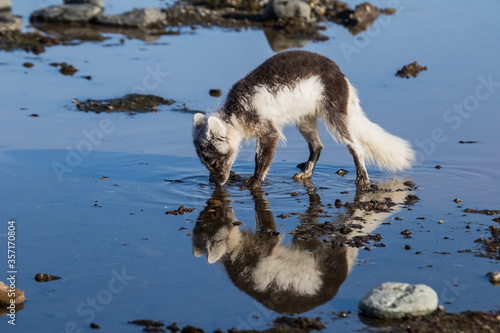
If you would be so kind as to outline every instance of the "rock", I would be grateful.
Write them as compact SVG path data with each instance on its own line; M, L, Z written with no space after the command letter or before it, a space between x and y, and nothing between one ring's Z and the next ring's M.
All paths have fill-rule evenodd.
M12 298L9 295L10 291L9 293L10 288L8 285L1 281L0 282L0 303L1 304L3 309L3 305L7 305L10 304ZM26 298L25 297L24 291L15 288L15 304L17 305L25 302ZM3 313L4 312L0 312L0 317Z
M0 0L0 11L3 10L9 10L12 6L12 1L10 0Z
M87 4L99 7L103 9L104 7L104 1L102 0L64 0L64 4Z
M402 69L398 70L396 74L395 75L400 77L409 79L411 75L412 76L416 78L421 71L427 70L427 66L423 66L419 65L415 60L413 63L403 66ZM439 169L442 167L440 166L436 166L435 169Z
M489 278L490 282L494 285L500 285L500 272L490 272L486 274L486 277Z
M343 169L339 169L336 173L340 176L343 176L348 173L348 171Z
M92 20L102 12L102 8L93 5L85 4L74 4L70 5L53 6L41 9L36 11L31 14L30 21L36 25L44 25L48 23L73 22L84 22Z
M220 97L222 95L222 91L219 89L210 89L209 91L209 95L213 97Z
M37 273L39 274L36 274L35 279L37 282L48 282L56 280L62 279L61 277L48 274L41 273Z
M95 23L105 25L109 25L127 27L140 28L144 28L157 25L167 25L167 18L165 13L161 9L153 8L147 8L141 9L135 8L131 11L116 15L102 15L96 18Z
M9 13L4 13L6 14L0 14L0 34L4 34L8 32L20 31L22 27L22 20L20 17L14 16Z
M311 9L310 5L302 1L298 0L270 0L270 1L265 8L263 14L263 20L270 20L282 18L305 18L309 19L311 15Z
M413 285L403 283L387 282L378 286L367 293L359 303L359 308L364 315L371 317L389 319L400 319L408 315L416 316L429 314L437 309L438 305L438 297L435 291L431 288L423 284Z

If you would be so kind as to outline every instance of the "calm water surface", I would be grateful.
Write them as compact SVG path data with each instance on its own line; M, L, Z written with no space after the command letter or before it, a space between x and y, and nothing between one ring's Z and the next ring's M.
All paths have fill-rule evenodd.
M332 207L337 198L345 202L356 200L354 165L345 147L335 144L323 129L325 147L311 183L298 183L292 180L296 164L307 158L307 146L295 128L286 129L287 144L279 148L261 194L255 196L235 185L228 185L224 193L216 193L208 180L208 174L196 156L190 140L192 115L171 110L185 105L192 110L213 110L222 101L208 95L209 89L218 88L225 92L241 77L275 53L261 30L183 29L181 35L160 37L150 42L129 38L120 46L121 34L104 33L106 41L51 47L37 56L20 51L0 53L0 185L0 245L6 249L7 220L17 220L17 286L25 291L28 301L16 317L16 327L7 324L7 316L0 319L1 332L41 332L90 331L89 324L94 321L106 332L132 332L140 330L126 322L137 319L177 321L180 327L189 324L209 331L234 327L264 329L278 316L277 301L270 305L270 295L247 288L241 280L241 266L205 260L206 246L212 259L231 251L243 263L248 252L212 245L230 236L246 237L248 249L270 236L284 255L283 268L298 262L316 262L338 280L330 298L295 310L307 316L320 316L328 325L327 331L351 331L365 326L357 316L357 303L365 293L380 283L390 281L427 284L437 291L441 304L454 313L466 310L499 310L500 288L492 286L483 275L500 269L499 262L457 251L480 248L473 240L488 235L493 216L464 214L463 209L500 209L500 130L500 68L499 1L400 1L395 15L380 19L371 30L354 37L343 27L328 23L329 42L305 43L304 49L319 52L335 60L359 91L366 114L390 132L408 139L419 153L419 162L412 170L396 175L369 169L372 181L394 190L407 180L413 180L420 188L413 193L422 199L410 208L401 205L407 191L387 193L398 204L390 214L369 214ZM332 273L332 263L320 255L326 248L320 240L304 242L289 234L303 223L356 223L355 216L365 218L365 233L379 233L386 247L335 252L338 272ZM162 107L154 114L98 114L77 112L71 100L115 97L136 91L143 91L176 100L174 107ZM253 173L253 143L244 146L233 170L244 177ZM107 10L115 14L138 6L165 6L163 1L107 1ZM399 68L415 60L429 68L416 79L403 79L393 76ZM30 12L50 2L14 0L14 13L28 17ZM65 61L80 70L72 77L62 75L48 63ZM39 272L63 276L62 280L41 284L32 279ZM181 215L164 215L182 205L195 211ZM206 203L212 197L224 203L209 213ZM281 238L257 231L261 226L276 228ZM352 311L346 319L334 320L336 311ZM198 219L214 226L208 230L195 228ZM342 178L335 173L340 167L350 172ZM401 230L410 229L412 238L403 238ZM0 269L6 274L6 258L0 260ZM381 8L392 4L388 1L374 1ZM475 140L477 144L458 144L459 140ZM34 68L23 68L23 62L33 62ZM302 297L310 287L301 286ZM461 198L461 207L452 201ZM81 75L92 75L89 82Z

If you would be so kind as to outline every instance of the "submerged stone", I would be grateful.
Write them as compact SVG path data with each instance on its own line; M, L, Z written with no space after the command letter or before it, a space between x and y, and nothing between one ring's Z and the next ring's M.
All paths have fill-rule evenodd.
M149 112L156 112L158 105L170 105L174 103L174 101L153 95L129 94L119 98L103 100L92 100L90 99L76 103L76 108L81 111L98 113L105 112L111 113L114 112L128 112L129 114Z

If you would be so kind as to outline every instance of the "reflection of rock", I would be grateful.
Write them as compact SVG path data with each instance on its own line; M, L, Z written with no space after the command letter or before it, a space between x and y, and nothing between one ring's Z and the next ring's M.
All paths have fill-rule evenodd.
M290 246L281 244L281 238L276 229L273 213L269 210L267 200L261 190L252 191L255 204L256 232L243 231L239 228L235 214L228 196L224 189L217 188L201 213L193 230L193 254L198 257L206 255L208 263L222 262L232 282L241 290L272 310L281 313L301 313L312 309L332 299L349 274L359 249L349 246L349 240L373 231L383 220L397 209L384 213L367 212L359 209L347 210L348 216L341 215L336 222L341 226L354 222L350 217L363 218L363 228L358 232L353 232L349 235L338 235L346 240L338 245L319 238L325 236L329 237L338 229L332 228L326 230L325 225L317 224L323 205L311 181L303 183L308 188L309 208L299 219L305 222L297 228ZM396 202L401 203L407 191L401 183L395 182L383 185L380 192L359 194L358 200L371 200L375 198L391 197Z
M162 26L167 24L167 18L165 13L161 9L153 8L148 8L140 9L136 8L131 11L126 12L118 15L102 15L96 18L95 23L105 25L109 25L125 27L142 28L153 26Z
M435 291L431 288L423 284L413 285L403 283L387 282L378 286L367 293L359 303L359 307L363 314L371 317L389 319L401 319L408 315L413 316L421 316L426 315L436 310L438 306L438 297Z
M41 25L49 23L68 22L85 22L90 21L102 12L102 8L88 4L73 4L69 5L52 6L35 11L31 14L30 21L36 25Z
M0 11L5 10L9 10L12 6L12 1L10 0L0 0Z
M367 2L357 5L354 10L349 9L346 4L339 1L339 5L335 5L326 12L326 16L331 20L346 27L354 35L366 30L370 27L381 14L391 15L395 13L395 9L390 8L384 9L378 8Z
M116 34L121 34L127 37L142 40L148 42L157 41L161 36L162 30L149 30L135 29L111 26L90 24L86 25L69 26L66 24L54 24L56 23L38 27L38 29L49 35L54 36L62 40L68 40L79 39L83 41L101 41L106 39L102 34L107 34L111 33Z
M64 0L64 4L88 4L96 6L102 8L104 8L104 1L102 0Z
M8 11L4 11L6 12L0 12L0 34L5 34L9 32L19 31L22 27L22 19L19 17L13 15Z
M279 18L309 18L311 14L311 7L306 3L300 0L270 0L264 10L263 15L263 20L269 20Z
M7 33L6 38L0 38L0 50L4 50L9 51L18 49L22 49L27 52L31 52L34 54L39 54L45 51L45 47L59 45L59 40L43 35L37 31L30 33L22 33L18 31Z
M303 47L309 43L309 39L296 39L288 38L284 35L270 28L265 28L264 32L268 42L273 51L278 52L293 48Z
M15 308L14 306L15 311L23 309L24 303L26 300L25 296L24 291L14 288L14 292L11 291L10 286L1 281L0 280L0 317L6 314L10 313L10 309L6 307L12 304L12 300L14 300Z

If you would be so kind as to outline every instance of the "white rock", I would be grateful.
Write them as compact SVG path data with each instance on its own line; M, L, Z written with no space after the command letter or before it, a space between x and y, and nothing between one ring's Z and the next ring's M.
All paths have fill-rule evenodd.
M142 28L153 25L158 24L166 24L167 22L166 14L160 9L156 8L149 8L139 9L135 8L134 10L117 15L102 15L95 19L95 23L99 24L108 25L128 27Z
M11 293L8 285L1 281L0 282L0 305L4 306L10 304L12 298L8 295ZM26 299L25 296L24 291L23 291L19 289L15 288L15 303L18 304L24 303Z
M104 8L104 0L64 0L64 4L88 4L100 7L100 8Z
M413 285L405 283L387 282L378 286L367 293L359 303L359 308L364 315L371 317L390 319L398 319L402 318L406 315L410 315L415 316L428 314L436 310L438 306L438 297L435 291L431 288L423 284Z
M0 0L0 10L7 10L11 8L12 6L12 1L10 0Z
M310 18L311 14L311 9L310 5L302 1L298 0L270 0L265 8L263 14L263 19L268 20L279 18Z
M486 277L488 277L491 283L495 285L500 285L500 272L490 272L486 274Z
M93 5L85 4L74 4L70 5L53 6L41 9L34 12L31 15L30 21L36 24L42 24L56 22L82 22L89 21L93 19L102 12L102 8Z

